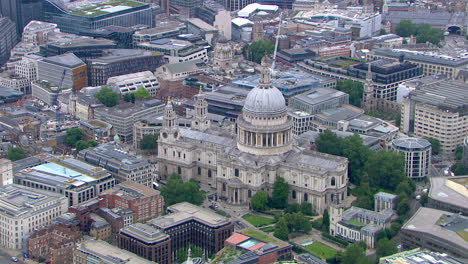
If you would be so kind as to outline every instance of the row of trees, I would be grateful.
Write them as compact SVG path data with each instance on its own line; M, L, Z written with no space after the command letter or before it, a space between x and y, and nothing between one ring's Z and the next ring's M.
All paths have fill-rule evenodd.
M95 98L97 98L100 102L108 107L112 107L119 104L120 100L120 96L119 93L108 87L102 87L100 91L95 94ZM130 102L135 103L135 100L146 99L152 98L148 90L143 87L138 88L134 93L127 93L123 96L123 100L127 102Z
M416 37L417 43L424 43L429 42L434 44L439 45L444 36L444 32L442 30L434 28L427 24L413 24L411 20L404 19L400 21L400 22L396 27L396 32L399 36L404 37L409 37L412 35Z
M83 138L84 134L82 129L78 128L72 128L67 130L66 135L67 133L66 140L66 144L71 147L76 148L77 152L87 148L97 146L98 144L96 141L92 140L83 140Z

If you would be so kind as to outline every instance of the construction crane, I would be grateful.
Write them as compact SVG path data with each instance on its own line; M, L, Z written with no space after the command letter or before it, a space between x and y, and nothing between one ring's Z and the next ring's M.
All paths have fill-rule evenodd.
M57 88L53 102L53 105L56 106L55 112L56 114L56 130L57 130L59 125L61 125L61 122L62 116L60 112L60 108L59 104L58 99L63 83L67 70L68 69L64 69L59 83Z

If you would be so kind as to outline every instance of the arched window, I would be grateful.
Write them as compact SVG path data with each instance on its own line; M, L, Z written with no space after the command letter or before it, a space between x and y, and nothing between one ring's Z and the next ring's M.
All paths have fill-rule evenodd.
M296 199L296 192L294 189L292 192L292 198L295 199Z
M304 193L304 202L307 202L308 200L308 194L306 193Z
M336 177L332 177L331 182L331 186L335 186L336 183L335 178Z

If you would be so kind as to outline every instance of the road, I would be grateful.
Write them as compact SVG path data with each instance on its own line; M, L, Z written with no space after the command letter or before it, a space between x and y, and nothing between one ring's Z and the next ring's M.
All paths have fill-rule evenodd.
M8 253L1 251L0 252L0 263L2 264L19 263L24 264L22 263L25 263L20 260L17 262L15 262L11 261L11 255L8 254Z

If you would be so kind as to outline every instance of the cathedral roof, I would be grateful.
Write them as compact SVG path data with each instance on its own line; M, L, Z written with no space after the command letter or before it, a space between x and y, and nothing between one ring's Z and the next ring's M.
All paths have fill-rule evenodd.
M277 88L272 86L270 74L270 69L267 65L265 57L262 61L262 68L260 78L259 85L257 86L249 92L244 103L244 111L254 114L265 115L270 114L274 115L284 113L287 111L286 104L283 94Z

